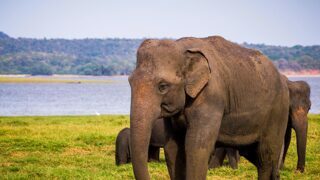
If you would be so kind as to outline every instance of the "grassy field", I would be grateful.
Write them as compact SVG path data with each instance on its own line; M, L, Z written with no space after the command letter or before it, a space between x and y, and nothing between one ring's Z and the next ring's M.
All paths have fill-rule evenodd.
M109 179L133 179L133 174L131 164L125 165L119 167L115 166L114 154L115 152L115 139L118 132L123 128L129 126L129 116L61 116L39 117L0 117L0 179ZM284 170L281 171L281 178L286 179L320 179L320 115L310 115L306 164L306 172L302 174L295 172L297 158L294 138L290 147ZM238 170L233 170L228 167L224 167L208 171L208 179L256 179L257 175L255 167L243 158L241 158ZM162 150L161 155L161 163L149 163L149 169L152 179L169 179Z

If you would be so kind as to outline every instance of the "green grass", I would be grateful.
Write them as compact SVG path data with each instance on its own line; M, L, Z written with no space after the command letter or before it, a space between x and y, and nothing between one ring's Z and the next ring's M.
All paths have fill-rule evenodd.
M133 179L132 165L129 164L117 167L114 160L115 146L114 146L117 133L123 128L129 126L129 116L113 116L68 116L28 117L0 117L0 179ZM309 115L309 122L308 142L305 173L297 173L295 170L297 159L296 151L295 136L293 137L286 161L284 170L280 171L282 179L320 179L320 115ZM241 158L238 170L233 170L228 167L224 167L217 169L208 171L208 179L257 179L257 173L255 167L243 158ZM149 163L149 169L152 179L167 179L169 178L164 159L163 151L161 151L161 163Z

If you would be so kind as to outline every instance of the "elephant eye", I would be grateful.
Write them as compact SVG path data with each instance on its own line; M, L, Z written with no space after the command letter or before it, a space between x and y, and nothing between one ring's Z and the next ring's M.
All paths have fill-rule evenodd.
M167 92L169 88L169 84L162 82L160 84L159 82L158 90L159 88L159 92L163 94Z

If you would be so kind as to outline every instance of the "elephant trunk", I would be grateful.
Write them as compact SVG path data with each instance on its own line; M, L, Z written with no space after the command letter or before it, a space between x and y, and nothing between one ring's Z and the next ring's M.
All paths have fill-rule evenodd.
M294 118L293 123L293 128L295 129L296 135L297 147L298 157L297 170L301 172L304 172L305 162L305 158L307 142L307 133L308 127L307 116L307 112L301 108L294 112L293 117Z
M136 179L141 180L150 179L147 162L148 160L148 152L152 127L154 120L160 116L160 103L157 108L157 101L155 95L152 95L152 91L151 91L144 87L145 83L144 85L140 85L137 89L132 88L131 111L130 115L131 143L131 157L134 173Z

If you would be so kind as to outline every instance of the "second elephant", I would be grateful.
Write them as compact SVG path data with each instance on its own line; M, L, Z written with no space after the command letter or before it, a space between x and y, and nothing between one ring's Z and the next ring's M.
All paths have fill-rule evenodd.
M297 166L297 170L304 173L305 163L306 146L307 138L307 130L308 128L307 115L311 106L310 95L310 86L306 82L302 81L291 81L287 79L287 82L289 90L290 99L288 124L286 133L285 138L284 153L282 163L282 167L285 160L286 155L291 139L291 133L292 127L296 133L297 147L298 159Z

